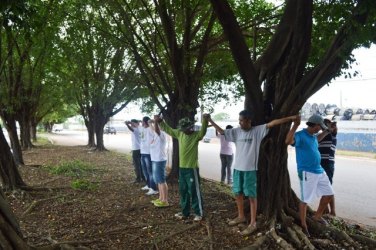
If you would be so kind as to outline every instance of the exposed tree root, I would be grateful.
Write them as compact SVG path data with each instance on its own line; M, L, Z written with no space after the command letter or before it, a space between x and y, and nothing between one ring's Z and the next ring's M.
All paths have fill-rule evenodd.
M170 239L174 237L174 236L185 232L190 230L201 226L201 224L200 223L196 223L191 225L190 225L180 230L174 232L164 237L157 239L153 242L153 246L157 248L158 247L157 245L162 242L168 239Z
M64 178L62 176L58 176L56 177L41 183L36 186L38 186L42 187L45 186L45 185L55 181Z
M289 250L293 250L294 248L294 247L281 237L277 235L277 234L274 228L273 227L270 231L269 235L273 238L276 243L283 249Z
M374 240L370 238L360 235L355 234L351 234L350 237L351 237L357 241L362 243L363 244L367 245L373 249L376 249L376 240Z
M55 199L63 197L66 197L63 195L57 195L59 196L50 197L45 199L37 200L32 201L32 202L29 207L25 210L21 216L21 218L22 218L32 211L37 205L41 203L46 201Z
M31 165L22 165L22 167L28 167L35 168L39 168L43 166L44 165L37 164L33 164Z
M206 222L206 226L208 234L208 240L210 245L209 248L211 250L213 250L213 243L214 241L212 233L213 229L212 230L212 225L209 217L208 219L207 217Z
M250 246L248 246L244 248L240 249L243 250L257 250L261 249L262 246L268 239L267 235L263 235L259 237L258 237L254 243Z
M52 244L47 246L39 247L33 247L34 249L43 250L89 250L90 248L82 246L83 245L89 245L94 242L97 242L95 241L74 241L58 242L49 237L46 239L49 240Z
M307 218L307 223L310 231L316 235L322 235L327 238L328 236L330 240L333 240L337 242L341 242L341 244L350 247L350 246L356 249L360 247L359 243L367 245L371 247L371 248L375 248L376 244L376 241L367 237L359 235L349 235L344 231L336 228L332 226L326 226L319 223L310 218ZM312 242L316 243L324 248L330 244L331 244L331 241L327 242L322 239L318 240L312 240ZM286 211L296 220L294 221L299 221L299 216L297 212L291 209L287 208ZM298 237L304 241L304 246L311 244L314 250L314 247L310 241L307 237ZM305 236L300 227L294 224L293 227L295 231L304 236ZM289 237L294 240L294 235Z
M67 186L53 187L44 187L32 186L34 187L28 186L24 186L19 188L25 191L53 191L57 190L68 189L72 188L71 186Z
M283 226L287 233L287 235L292 242L292 243L295 247L300 249L304 246L309 249L312 250L316 248L312 245L312 244L308 238L303 232L301 228L295 224L294 219L293 217L288 216L284 213L282 213L281 218L282 222L282 226Z

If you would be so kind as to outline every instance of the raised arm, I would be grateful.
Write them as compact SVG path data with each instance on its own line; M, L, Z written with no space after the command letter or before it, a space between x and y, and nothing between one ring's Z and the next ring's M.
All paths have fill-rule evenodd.
M332 132L330 128L328 126L328 129L323 131L319 134L318 134L317 138L318 142L319 142L324 139L324 137L331 133Z
M224 130L215 123L209 115L208 122L217 130L215 131L222 135L224 134Z
M175 138L179 137L178 136L178 133L176 129L173 129L165 122L163 120L159 115L155 115L154 118L155 123L159 123L158 124L164 131L165 132L171 136Z
M293 115L295 116L291 116L283 118L273 120L266 124L267 128L270 128L287 122L294 121L298 115Z
M198 137L203 138L205 135L207 130L208 124L208 119L210 118L210 114L203 114L202 119L202 125L200 131L199 130L200 136Z
M125 124L130 131L133 132L134 132L134 130L131 125L131 122L129 121L125 121Z
M156 118L162 119L158 116L156 115L155 114L154 119L155 123L154 124L155 131L158 135L159 136L161 132L160 129L159 122L157 122Z
M295 143L294 136L295 133L300 124L301 119L300 116L295 116L295 120L294 118L293 123L294 121L293 125L288 133L286 137L285 142L287 145L291 145Z

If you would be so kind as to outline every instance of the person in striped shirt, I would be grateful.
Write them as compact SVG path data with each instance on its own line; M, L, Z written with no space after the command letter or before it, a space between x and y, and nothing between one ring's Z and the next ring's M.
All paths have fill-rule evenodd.
M324 119L324 123L328 128L329 132L320 142L319 140L319 144L318 148L321 156L321 165L325 171L328 177L331 184L333 183L333 178L335 166L335 154L337 142L337 138L336 137L338 128L337 127L337 123L328 119ZM330 214L334 216L336 215L334 197L333 198L329 204L329 208Z

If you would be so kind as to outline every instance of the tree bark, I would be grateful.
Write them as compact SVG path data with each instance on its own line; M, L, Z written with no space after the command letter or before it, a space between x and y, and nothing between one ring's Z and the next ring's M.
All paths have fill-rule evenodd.
M7 142L0 126L0 153L1 151L0 158L0 176L4 190L13 190L21 187L26 186L26 185L22 179L17 167L17 165L14 159Z
M31 249L23 238L21 231L15 216L13 213L11 208L6 200L4 193L0 189L0 249L7 249L24 250Z
M104 127L108 120L108 118L103 115L106 111L102 109L100 104L97 104L96 107L96 112L94 112L95 128L96 140L97 144L96 146L96 150L101 151L105 151L106 149L104 145L103 136Z
M245 107L255 113L256 123L263 123L268 120L298 113L298 112L309 97L336 76L353 49L357 46L355 38L361 34L362 25L366 23L367 17L371 11L376 9L376 3L372 0L363 0L358 2L353 11L353 15L336 34L322 61L311 70L307 72L307 63L311 45L313 1L290 0L286 2L283 16L266 50L254 65L234 14L227 0L210 0L215 10L229 42L232 53L244 83L246 94ZM298 199L291 189L287 165L287 148L284 141L290 124L286 124L272 129L262 143L259 157L258 174L258 204L262 211L271 220L282 216L282 210L286 208L297 208ZM260 83L264 83L264 94L259 89Z
M16 122L14 116L11 115L4 111L2 113L1 111L1 116L8 134L11 144L12 151L14 159L17 165L22 165L24 164L23 155L20 143L18 136Z
M20 135L21 145L24 150L30 149L34 147L34 146L31 141L31 133L30 120L26 117L24 115L20 115L20 119L18 121L20 125Z
M87 129L88 137L88 142L87 146L91 148L92 148L96 147L95 138L95 132L94 123L90 122L85 120L85 125Z

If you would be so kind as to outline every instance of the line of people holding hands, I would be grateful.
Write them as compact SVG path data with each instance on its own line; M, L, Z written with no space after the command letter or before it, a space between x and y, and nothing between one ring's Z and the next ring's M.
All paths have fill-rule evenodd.
M249 222L247 227L239 233L243 235L250 235L257 230L256 218L257 212L257 175L260 144L271 128L287 122L294 122L286 137L286 144L296 147L296 157L301 188L299 212L303 232L309 235L306 220L307 203L312 202L316 197L321 197L319 208L314 215L313 219L321 223L326 223L322 216L324 211L334 196L333 190L328 178L320 163L320 153L318 149L318 139L327 135L331 131L325 125L322 117L318 115L311 116L307 123L307 128L297 132L296 131L300 124L300 116L296 115L273 120L264 124L253 126L252 122L253 118L251 111L244 110L239 113L239 128L228 127L224 130L214 122L209 114L202 114L202 125L199 131L194 131L194 122L188 118L184 118L179 121L176 129L170 127L160 116L156 115L152 121L149 117L143 117L141 129L135 119L125 123L132 133L132 155L136 176L136 182L146 181L147 185L143 189L148 190L148 195L159 194L159 198L152 201L156 207L169 206L168 197L168 188L166 182L166 162L167 158L166 145L166 133L179 141L179 190L181 211L175 214L176 219L189 219L193 210L193 221L201 221L204 217L203 203L201 191L198 158L198 145L205 135L209 124L214 127L219 134L223 135L225 140L235 144L236 150L232 180L232 188L235 198L238 212L238 216L228 222L230 227ZM244 198L249 198L250 206L250 219L245 218L244 210ZM317 134L320 130L324 130L321 134ZM138 135L140 144L138 147Z

